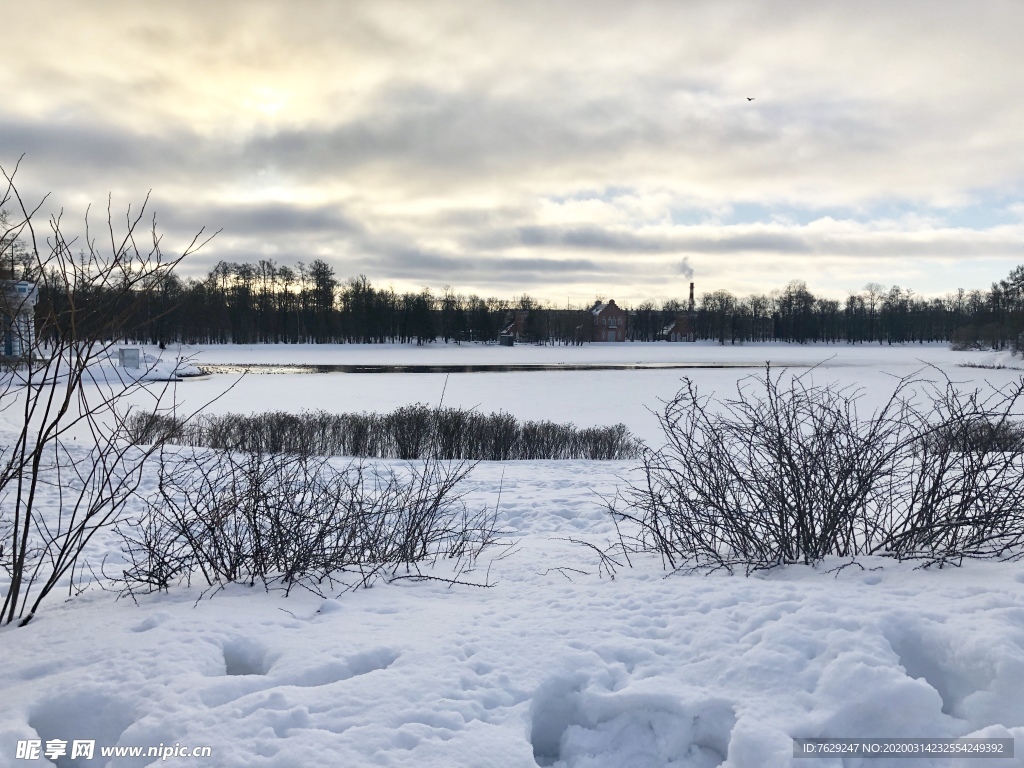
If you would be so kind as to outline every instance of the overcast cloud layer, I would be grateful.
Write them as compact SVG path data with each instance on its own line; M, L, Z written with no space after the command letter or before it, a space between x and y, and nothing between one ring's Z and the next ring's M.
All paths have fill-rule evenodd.
M0 162L8 171L24 153L18 181L29 196L48 192L69 218L80 218L87 205L138 203L148 191L170 246L202 226L224 231L184 267L199 276L219 260L330 261L341 278L362 274L400 289L450 285L458 291L509 297L525 292L557 302L583 303L600 294L627 303L685 296L691 273L701 290L767 291L799 278L816 291L839 296L870 281L902 285L928 295L987 285L1024 260L1024 45L1024 5L1019 2L644 2L272 2L268 1L147 3L48 1L5 8L4 65L0 69Z

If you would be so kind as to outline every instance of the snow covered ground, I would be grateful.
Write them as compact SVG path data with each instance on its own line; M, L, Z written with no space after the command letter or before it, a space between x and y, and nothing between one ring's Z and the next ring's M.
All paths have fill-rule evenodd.
M51 601L27 627L0 629L0 765L46 765L47 759L16 760L19 740L96 740L95 759L57 757L56 765L323 766L456 766L612 768L670 766L908 766L1024 765L1024 563L969 563L961 568L919 570L881 560L785 568L759 577L666 575L655 557L639 557L610 574L584 542L603 545L615 535L600 501L635 470L630 463L608 462L481 463L470 477L469 504L497 506L507 544L484 556L475 574L488 588L404 581L322 598L300 591L289 597L238 586L201 601L197 588L121 601L96 588L65 603ZM300 374L247 376L212 407L221 412L273 409L386 410L412 402L443 402L589 425L622 421L643 438L657 442L656 421L646 409L674 393L682 374L692 375L704 391L725 393L753 369L708 370L425 374ZM346 363L485 362L510 353L516 362L718 361L814 364L836 354L816 375L863 388L870 399L890 391L894 379L930 364L962 381L1015 382L1020 372L956 367L959 362L1013 365L1013 360L934 347L619 345L582 347L209 347L197 351L196 362ZM1015 737L1018 757L990 762L964 759L793 759L793 737L962 737ZM168 746L211 747L211 757L99 757L99 746ZM176 396L188 408L223 391L233 377L214 376L177 385ZM92 556L118 557L113 534L93 543Z

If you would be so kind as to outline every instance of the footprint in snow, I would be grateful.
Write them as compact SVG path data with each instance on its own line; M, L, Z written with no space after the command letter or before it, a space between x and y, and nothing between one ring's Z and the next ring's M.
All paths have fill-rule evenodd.
M201 693L200 697L208 708L218 707L254 693L284 686L304 687L309 688L328 685L389 668L401 655L390 648L381 648L351 655L344 659L330 659L320 663L312 663L296 669L286 669L283 663L274 668L278 658L249 639L236 639L225 644L224 649L226 674Z
M585 679L554 678L540 687L533 699L531 736L534 758L538 766L613 768L628 765L634 768L659 768L669 765L685 768L715 768L725 762L736 717L732 705L714 698L698 702L686 702L669 694L589 691L584 689Z

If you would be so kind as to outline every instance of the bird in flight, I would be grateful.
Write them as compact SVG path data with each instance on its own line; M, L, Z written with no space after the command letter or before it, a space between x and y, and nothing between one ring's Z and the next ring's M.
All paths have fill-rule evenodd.
M755 97L746 97L748 101L753 101Z

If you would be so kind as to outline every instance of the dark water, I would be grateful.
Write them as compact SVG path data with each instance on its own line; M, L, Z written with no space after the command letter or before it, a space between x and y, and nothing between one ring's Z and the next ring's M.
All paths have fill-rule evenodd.
M207 373L303 374L345 373L350 374L415 373L458 373L576 371L626 370L761 368L765 363L705 363L699 362L677 363L653 363L572 364L501 364L455 365L434 364L428 365L335 365L295 364L240 364L202 365L202 370ZM807 367L802 365L788 365L785 367Z

